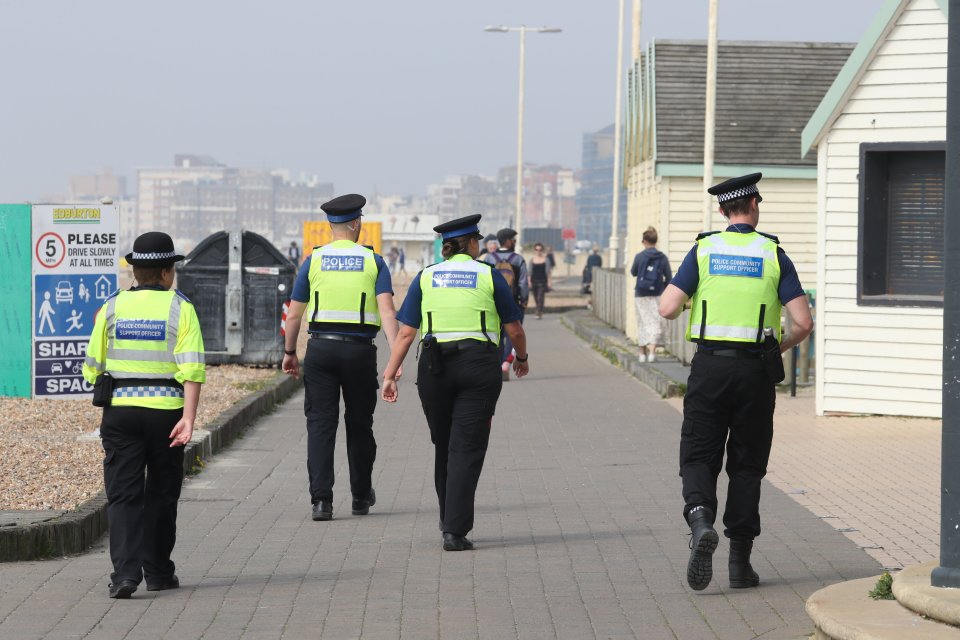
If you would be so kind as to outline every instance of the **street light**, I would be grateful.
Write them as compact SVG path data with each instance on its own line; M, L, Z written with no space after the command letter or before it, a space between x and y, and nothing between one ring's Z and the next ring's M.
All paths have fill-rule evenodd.
M525 37L527 32L542 33L561 33L562 29L555 27L528 27L524 25L514 27L500 26L486 26L484 31L494 33L520 32L519 81L518 124L516 203L515 220L515 229L517 233L517 240L518 246L522 240L522 207L523 173L523 134L524 112L525 62Z

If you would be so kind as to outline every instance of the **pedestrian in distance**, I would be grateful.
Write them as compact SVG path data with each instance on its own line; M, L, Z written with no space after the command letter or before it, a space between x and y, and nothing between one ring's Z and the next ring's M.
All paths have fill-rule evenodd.
M523 257L515 251L516 245L517 232L510 228L502 228L497 233L498 250L483 255L482 260L499 271L509 285L515 301L521 309L521 316L520 320L522 324L530 293L527 265ZM513 361L515 350L508 332L503 332L500 353L502 375L503 381L509 381L510 366Z
M466 536L473 529L475 494L489 441L492 419L502 386L497 346L501 328L510 335L518 353L512 367L518 379L529 372L526 339L520 320L521 314L510 288L498 270L476 259L479 253L479 215L472 215L437 226L433 229L442 236L444 262L429 266L415 276L398 315L400 330L384 375L382 398L388 402L396 402L399 394L397 380L401 365L419 330L421 354L419 359L417 387L435 449L434 479L439 505L442 548L447 551L472 550L474 545Z
M133 268L136 287L110 295L96 315L82 370L85 380L94 385L94 405L104 407L100 430L105 455L103 466L109 528L109 545L113 571L110 577L109 598L129 599L143 579L149 592L179 588L179 582L171 556L175 545L177 510L183 475L184 447L192 437L201 388L205 380L205 353L199 320L192 302L173 288L175 262L185 259L175 251L171 236L161 232L148 232L138 237L125 259Z
M543 315L545 303L545 295L552 287L552 269L548 258L545 254L545 249L543 244L538 242L534 246L534 256L530 259L529 272L530 274L529 287L535 302L537 319L541 319Z
M656 248L658 237L656 230L649 226L642 236L644 250L635 256L630 273L636 278L635 291L635 303L637 316L639 355L641 362L656 362L656 346L662 342L663 320L659 313L659 304L660 296L672 277L670 265L668 257Z
M592 249L592 253L588 255L582 275L581 293L587 295L591 293L592 280L593 276L593 268L602 268L602 258L599 247L595 245Z
M691 300L687 339L699 344L692 362L685 398L679 457L684 503L683 514L692 531L686 581L694 591L705 589L712 579L712 556L720 540L713 526L718 506L716 487L726 447L729 484L723 519L725 536L730 540L729 583L732 589L758 586L759 579L750 562L754 539L761 534L759 507L761 482L766 472L772 442L776 384L784 379L781 354L801 342L814 328L809 306L794 266L774 236L757 231L761 198L757 185L763 174L755 173L725 181L707 190L718 199L721 214L729 220L725 231L701 233L660 299L660 315L671 320L681 314L687 301ZM781 309L785 307L794 324L790 335L781 335Z
M333 241L312 251L300 268L293 289L286 321L285 346L282 370L296 378L301 370L297 352L297 342L303 317L307 316L310 335L303 364L305 395L304 408L307 432L307 462L312 520L329 522L333 517L334 454L341 391L343 398L353 516L366 515L377 500L371 477L377 450L373 429L378 383L375 338L381 327L391 348L397 333L391 275L382 257L368 247L357 244L362 229L362 209L367 202L362 195L347 194L321 205L331 227Z
M481 251L480 249L479 258L489 253L496 252L499 246L496 235L494 234L489 234L483 238Z

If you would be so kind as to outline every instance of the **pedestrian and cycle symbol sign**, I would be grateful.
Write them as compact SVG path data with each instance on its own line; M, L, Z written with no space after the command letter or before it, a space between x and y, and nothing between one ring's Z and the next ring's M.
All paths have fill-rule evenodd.
M98 274L93 276L86 274L72 274L68 275L40 275L34 276L35 303L34 307L35 337L64 337L89 336L95 314L105 301L117 288L117 276L113 274Z

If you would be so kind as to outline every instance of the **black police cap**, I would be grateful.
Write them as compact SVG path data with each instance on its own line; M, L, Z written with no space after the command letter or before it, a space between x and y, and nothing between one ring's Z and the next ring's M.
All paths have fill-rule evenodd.
M133 251L124 256L127 263L134 266L149 267L166 267L184 259L184 255L179 255L175 250L172 238L167 233L154 231L145 233L136 238L133 245Z
M432 229L440 235L443 240L469 235L473 235L478 238L482 238L482 234L480 234L478 224L482 216L479 214L475 214L456 219L436 226Z
M709 194L716 196L719 203L723 204L740 198L756 196L758 202L763 202L756 184L762 179L762 173L757 172L727 180L721 183L711 187L707 190Z
M338 223L348 222L353 220L362 215L362 209L366 203L366 198L358 194L346 194L337 197L321 205L321 208L327 215L329 222Z

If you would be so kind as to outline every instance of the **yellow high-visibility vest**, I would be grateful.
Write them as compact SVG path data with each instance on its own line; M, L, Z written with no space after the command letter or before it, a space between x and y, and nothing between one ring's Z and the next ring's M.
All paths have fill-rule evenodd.
M695 341L708 340L750 343L762 342L764 327L771 327L780 341L780 319L782 306L779 296L780 267L777 257L777 242L757 232L750 233L720 232L699 238L697 244L699 282L691 303L690 321L686 333L687 340Z
M441 263L427 267L421 272L420 285L422 293L421 312L421 337L431 333L439 343L467 339L499 343L500 329L500 318L496 308L491 266L475 260L464 254L458 254Z
M119 292L107 300L97 314L88 347L83 368L84 379L93 384L102 373L107 372L117 381L111 405L116 406L135 406L160 409L178 409L184 406L183 382L205 383L204 344L194 305L184 296L175 290L138 289ZM123 384L125 380L137 380L136 386Z
M380 327L381 321L376 296L376 285L378 274L376 255L372 250L347 240L338 240L322 247L315 248L312 254L309 273L310 293L306 312L311 331L323 331L325 323L345 323Z

